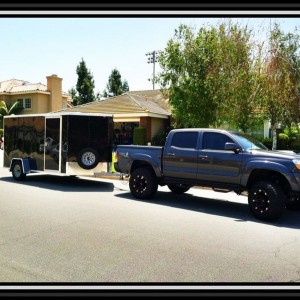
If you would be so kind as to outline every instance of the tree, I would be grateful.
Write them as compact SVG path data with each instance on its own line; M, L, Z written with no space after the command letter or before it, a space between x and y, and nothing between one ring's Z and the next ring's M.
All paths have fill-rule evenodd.
M299 71L300 63L300 58L298 53L299 45L299 35L290 33L285 35L282 31L276 23L274 29L270 32L269 47L263 72L263 97L264 113L266 118L270 120L272 133L273 133L273 142L272 149L277 149L277 130L280 126L285 127L299 122L299 92L298 87L300 80L300 75Z
M175 127L198 127L219 126L224 123L240 128L246 131L251 125L252 120L251 115L254 109L257 95L253 92L257 84L251 56L250 32L245 28L229 24L222 24L217 27L201 28L196 35L192 28L182 24L175 32L174 38L168 41L167 46L164 51L159 54L158 58L162 71L158 76L157 80L163 88L168 88L170 95L169 99L176 122Z
M125 79L122 83L121 75L119 71L115 68L116 69L113 69L110 76L109 77L107 85L107 90L105 90L103 91L103 95L104 97L111 96L117 96L125 92L129 91L129 86L127 81Z
M175 30L174 38L168 41L166 48L157 57L162 70L158 77L158 79L163 88L168 88L169 92L169 100L172 108L172 112L175 119L175 127L207 127L216 120L216 113L217 103L213 96L209 91L208 71L212 54L208 48L209 44L201 42L208 38L208 33L204 28L198 33L199 38L196 40L194 33L190 28L184 25L180 25L177 31ZM213 33L211 33L210 39L213 39Z
M74 87L69 91L73 99L73 103L75 106L78 105L85 104L90 102L95 101L96 97L94 93L95 84L94 81L92 73L88 70L85 62L82 57L82 59L76 69L76 72L78 76L78 78L76 86L76 91Z
M122 85L122 89L123 93L129 91L129 87L128 82L127 80L124 80Z
M221 24L216 30L216 42L211 46L216 47L212 66L209 75L212 79L210 81L214 96L218 98L217 119L215 125L219 126L225 123L234 128L240 129L246 133L255 122L254 113L259 97L259 92L260 79L257 59L255 58L253 53L255 48L251 40L252 32L246 28L230 23L226 24Z
M0 121L1 125L0 127L3 128L3 117L6 116L14 114L16 114L20 113L23 109L22 107L18 106L18 101L15 102L11 104L6 104L6 102L2 100L0 102Z

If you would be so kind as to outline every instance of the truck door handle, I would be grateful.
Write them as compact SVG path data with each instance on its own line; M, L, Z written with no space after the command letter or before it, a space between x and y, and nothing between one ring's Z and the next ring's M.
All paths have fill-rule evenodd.
M199 158L201 159L205 159L209 157L206 155L200 155Z
M175 153L166 153L167 156L175 156Z

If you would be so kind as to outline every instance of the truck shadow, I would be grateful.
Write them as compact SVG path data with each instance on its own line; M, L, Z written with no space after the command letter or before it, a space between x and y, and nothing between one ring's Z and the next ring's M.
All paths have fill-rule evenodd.
M27 176L24 181L16 181L11 177L4 177L0 178L0 182L1 181L28 186L37 187L50 190L55 190L65 192L96 192L94 191L103 192L111 192L114 190L114 186L112 183L97 181L92 180L88 178L68 176L45 175L41 175Z
M152 204L168 206L176 208L188 210L206 214L216 215L231 218L238 222L254 222L279 227L285 227L289 228L300 229L300 211L296 211L286 210L279 220L271 222L260 221L253 216L248 206L247 200L245 198L245 203L240 203L232 201L208 198L197 196L187 193L179 195L166 191L158 191L154 198L146 200L137 199L133 197L131 193L124 193L115 195L115 197L123 198L129 200L142 202Z

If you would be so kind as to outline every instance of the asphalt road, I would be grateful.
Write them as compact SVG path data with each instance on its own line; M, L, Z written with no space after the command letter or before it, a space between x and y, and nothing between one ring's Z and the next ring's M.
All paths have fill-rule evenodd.
M182 196L174 195L165 187L161 187L153 200L142 201L133 198L129 191L127 182L105 179L93 179L43 175L30 175L22 182L15 182L6 168L2 168L1 163L0 172L0 283L173 283L216 283L249 284L262 283L300 283L300 212L287 211L279 221L272 223L265 223L257 220L252 216L248 207L246 197L229 193L225 194L201 189L192 189ZM3 151L1 149L0 160L2 162Z

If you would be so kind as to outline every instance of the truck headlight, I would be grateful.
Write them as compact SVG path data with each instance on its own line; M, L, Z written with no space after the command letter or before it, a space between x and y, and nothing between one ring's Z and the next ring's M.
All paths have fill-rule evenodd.
M293 162L298 170L299 168L300 170L300 159L294 159Z

